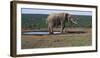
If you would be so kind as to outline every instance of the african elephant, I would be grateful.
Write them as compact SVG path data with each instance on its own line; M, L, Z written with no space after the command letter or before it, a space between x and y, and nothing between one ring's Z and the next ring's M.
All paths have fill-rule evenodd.
M77 22L75 22L71 15L72 14L66 13L51 13L53 14L49 14L46 21L47 21L48 26L49 34L53 34L53 27L58 26L60 25L61 29L60 30L62 34L65 27L65 22L71 22L75 24L77 24Z

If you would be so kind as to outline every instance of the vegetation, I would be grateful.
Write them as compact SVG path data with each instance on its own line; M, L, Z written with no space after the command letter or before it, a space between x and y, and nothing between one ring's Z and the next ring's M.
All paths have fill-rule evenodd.
M22 14L22 29L30 29L28 30L33 29L47 28L46 19L48 15L46 14ZM78 24L79 25L75 25L70 23L66 23L66 27L72 27L70 26L77 27L91 27L92 25L91 26L92 22L92 17L90 16L77 15L73 15L73 17L77 20ZM77 19L78 17L78 21Z

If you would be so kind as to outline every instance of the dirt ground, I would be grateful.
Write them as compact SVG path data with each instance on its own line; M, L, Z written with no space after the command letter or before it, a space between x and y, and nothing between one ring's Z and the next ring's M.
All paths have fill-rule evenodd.
M67 29L67 32L63 34L51 35L24 35L24 33L21 37L21 45L22 49L26 49L39 48L46 48L61 47L67 47L82 46L88 46L92 45L92 35L91 28L76 28L72 29ZM83 32L80 32L81 31Z

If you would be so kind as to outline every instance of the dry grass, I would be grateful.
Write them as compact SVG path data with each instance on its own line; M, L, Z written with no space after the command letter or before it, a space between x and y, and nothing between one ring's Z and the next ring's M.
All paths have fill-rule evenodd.
M72 29L67 29L67 31L85 31L85 33L70 33L55 35L22 35L22 49L38 48L44 48L59 47L67 47L71 46L69 47L74 46L87 46L91 45L92 41L91 34L91 29L89 28L76 28Z

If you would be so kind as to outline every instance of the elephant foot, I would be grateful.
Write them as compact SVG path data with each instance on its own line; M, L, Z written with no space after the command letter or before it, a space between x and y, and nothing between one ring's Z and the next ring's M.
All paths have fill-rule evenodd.
M62 35L64 32L61 32Z
M63 33L62 30L61 33Z
M51 34L55 34L52 32L48 33Z

